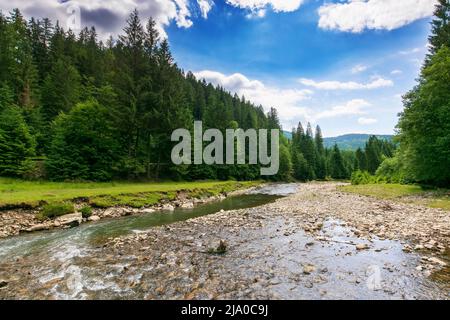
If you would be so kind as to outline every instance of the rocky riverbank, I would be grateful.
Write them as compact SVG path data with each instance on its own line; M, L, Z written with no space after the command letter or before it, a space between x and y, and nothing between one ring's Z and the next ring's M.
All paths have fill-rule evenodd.
M115 218L132 215L141 214L145 214L160 211L165 211L170 212L178 208L188 209L203 204L216 201L221 201L227 197L241 194L254 188L243 190L238 190L209 197L195 198L190 197L187 192L178 192L175 200L164 200L153 206L142 208L121 207L103 208L93 208L92 215L88 218L83 218L80 209L86 204L82 203L76 203L75 206L77 213L65 215L54 219L47 219L43 221L38 218L39 210L23 209L0 211L0 239L18 235L22 233L27 233L55 229L62 229L76 227L83 223L93 222L108 218Z
M74 259L54 263L50 269L36 266L35 256L25 256L17 260L0 262L0 277L5 285L0 291L0 298L65 299L115 299L119 298L140 299L450 299L448 277L439 277L444 281L434 281L430 276L440 272L448 272L448 261L441 255L449 246L449 213L444 211L386 201L339 192L336 183L299 184L297 193L260 207L222 212L148 230L124 237L112 238L101 245L79 254L67 251L56 256L72 254Z

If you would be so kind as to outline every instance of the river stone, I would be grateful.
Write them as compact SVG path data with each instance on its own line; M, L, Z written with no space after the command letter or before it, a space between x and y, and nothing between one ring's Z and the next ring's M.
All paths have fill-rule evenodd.
M73 213L75 214L70 214L59 217L55 220L58 222L62 225L65 226L69 226L73 227L77 226L81 224L83 220L82 215L82 213Z
M90 216L88 219L88 221L92 222L99 221L101 218L99 216L93 215L95 216Z
M435 264L445 267L447 264L447 263L435 257L431 257L433 258L429 258L428 261Z
M308 275L314 272L315 270L316 269L314 265L305 265L303 268L303 272L304 274L308 274Z
M156 210L149 208L145 208L147 209L143 209L141 212L145 214L154 213L155 211Z
M366 244L357 244L356 247L357 250L365 250L369 248L370 247Z
M163 204L162 210L167 211L174 211L175 209L173 205L169 204L165 204L164 206Z
M0 279L0 288L3 288L7 286L8 284L8 282L6 280Z
M33 226L32 226L29 228L25 230L28 232L34 232L38 231L47 230L49 229L49 225L45 224L38 224Z
M186 203L182 203L180 207L184 209L190 209L194 208L194 203L192 202L184 202Z

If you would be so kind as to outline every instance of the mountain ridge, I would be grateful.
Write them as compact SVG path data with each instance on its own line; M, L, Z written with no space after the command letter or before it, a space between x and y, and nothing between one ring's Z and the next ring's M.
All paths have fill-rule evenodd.
M378 137L376 138L392 141L394 136L394 135L365 134L359 134L349 133L351 134L346 134L334 137L324 138L324 144L326 148L332 148L336 143L341 150L356 150L359 148L364 148L366 143L372 135ZM288 139L292 139L292 133L285 131L284 134Z

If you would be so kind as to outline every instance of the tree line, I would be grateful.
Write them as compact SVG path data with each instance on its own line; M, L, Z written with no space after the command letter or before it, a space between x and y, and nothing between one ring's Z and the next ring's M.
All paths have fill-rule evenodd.
M431 186L450 187L450 181L450 0L439 0L435 10L434 17L431 23L431 34L429 38L429 50L422 67L416 86L403 96L404 111L399 114L399 122L397 126L398 134L395 139L399 146L398 150L391 156L385 159L377 168L369 165L360 167L361 171L355 172L352 179L353 183L393 182L398 183L417 183Z
M85 28L77 35L70 30L65 30L48 19L26 21L17 8L7 17L0 12L0 175L57 180L77 180L100 181L115 179L232 179L245 180L260 179L259 165L202 165L176 166L170 163L170 154L174 143L170 141L171 132L178 128L193 129L194 120L201 120L205 130L209 128L281 129L279 118L275 107L266 114L262 106L257 106L219 86L215 87L178 67L171 53L168 41L161 38L152 17L143 25L136 10L131 13L122 34L115 40L111 38L105 42L99 41L95 28ZM270 179L280 180L348 179L354 170L361 169L373 172L385 157L392 156L394 146L372 137L364 151L340 151L337 145L330 149L324 147L321 129L318 125L314 134L310 123L304 131L301 122L289 140L283 135L280 139L280 172Z

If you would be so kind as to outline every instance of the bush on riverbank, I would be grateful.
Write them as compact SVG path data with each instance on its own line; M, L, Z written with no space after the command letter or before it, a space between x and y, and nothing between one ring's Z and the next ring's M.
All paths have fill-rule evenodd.
M82 213L82 217L85 219L90 218L88 217L92 216L92 207L88 206L83 206L85 207L81 208L80 212Z
M74 205L71 203L54 203L50 204L44 205L39 214L39 218L46 219L44 218L49 218L51 219L68 214L74 213L75 211Z

